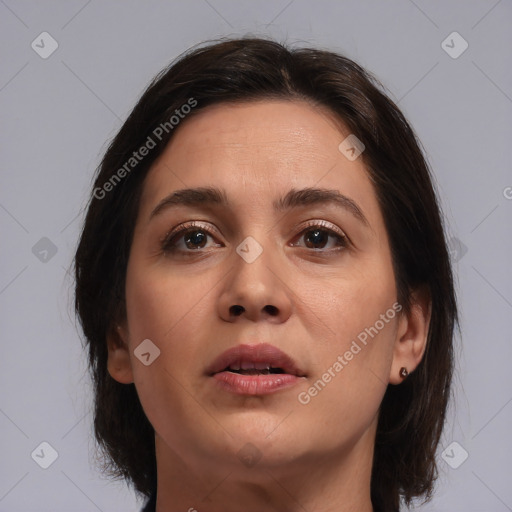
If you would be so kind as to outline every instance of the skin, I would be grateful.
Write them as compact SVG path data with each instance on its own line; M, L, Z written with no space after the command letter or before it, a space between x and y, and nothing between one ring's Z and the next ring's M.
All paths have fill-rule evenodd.
M127 317L108 338L110 375L120 383L135 383L144 411L155 429L158 478L157 511L237 512L286 511L373 511L370 498L370 476L379 407L388 384L400 385L400 367L413 371L424 354L430 316L430 301L418 292L409 314L398 313L306 404L299 403L298 394L306 391L348 350L358 334L374 324L398 300L388 239L378 202L361 157L350 162L337 147L351 133L328 112L300 101L267 100L234 105L214 105L183 121L145 180L126 276ZM271 343L292 357L307 375L296 385L269 395L253 396L236 395L220 389L204 371L224 350L242 343L253 344ZM308 187L335 189L355 201L370 225L366 226L347 210L327 204L308 205L276 213L271 202L290 190ZM163 210L150 220L151 211L165 196L178 189L211 185L225 189L230 206L180 206ZM163 253L160 242L169 230L189 221L197 221L210 232L205 244L186 245L184 235L177 239L177 252ZM328 229L340 230L350 239L347 247L338 247L335 233L311 247L307 221L323 221ZM248 235L254 238L264 250L256 260L248 264L235 250ZM149 339L161 350L159 358L146 367L133 353L144 339ZM261 457L253 468L243 464L237 454L247 443L252 443ZM245 309L237 316L229 307L239 305Z

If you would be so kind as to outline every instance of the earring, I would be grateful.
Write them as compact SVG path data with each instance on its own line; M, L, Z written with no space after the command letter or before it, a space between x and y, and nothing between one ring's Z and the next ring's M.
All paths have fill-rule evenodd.
M406 368L404 367L402 367L399 372L400 376L400 377L405 378L408 376L408 372Z

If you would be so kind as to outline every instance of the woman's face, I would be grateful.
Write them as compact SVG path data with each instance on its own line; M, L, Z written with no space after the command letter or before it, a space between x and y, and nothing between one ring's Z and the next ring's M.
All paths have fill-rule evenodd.
M277 467L285 462L299 464L355 452L365 453L374 441L377 413L388 383L398 384L401 365L412 371L421 358L421 326L409 322L398 303L388 237L373 187L361 159L338 147L351 132L340 128L329 114L302 102L276 100L212 106L184 121L145 179L126 277L127 320L118 331L127 348L109 343L109 371L119 382L134 382L146 415L156 431L159 446L190 464L224 466L244 472L256 463L260 467ZM295 365L276 355L272 346L286 354ZM275 366L278 373L268 375L265 366ZM224 358L218 359L227 349L236 349ZM206 187L219 193L205 193Z

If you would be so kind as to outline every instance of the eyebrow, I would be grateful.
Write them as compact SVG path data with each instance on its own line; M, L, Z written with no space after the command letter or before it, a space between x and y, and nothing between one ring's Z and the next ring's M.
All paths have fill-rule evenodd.
M334 189L316 188L306 188L302 189L291 189L282 197L272 202L274 211L279 212L311 205L330 204L349 212L358 220L370 228L369 223L362 211L355 201ZM216 187L198 187L177 190L160 201L150 214L149 220L171 207L184 206L216 206L229 207L229 202L225 191Z

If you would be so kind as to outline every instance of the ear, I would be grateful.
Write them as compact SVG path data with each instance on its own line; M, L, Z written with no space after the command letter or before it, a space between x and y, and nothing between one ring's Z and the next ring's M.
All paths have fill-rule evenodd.
M402 367L406 368L407 372L410 373L416 368L421 361L426 348L431 314L431 299L430 294L427 288L421 288L412 293L410 310L407 314L403 309L399 319L397 333L393 353L393 358L391 367L389 380L390 384L400 384L404 379L400 375L400 371Z
M107 336L108 354L108 361L107 365L108 371L112 378L118 382L124 384L129 384L134 382L129 352L127 331L125 327L120 325L114 325L109 331Z

